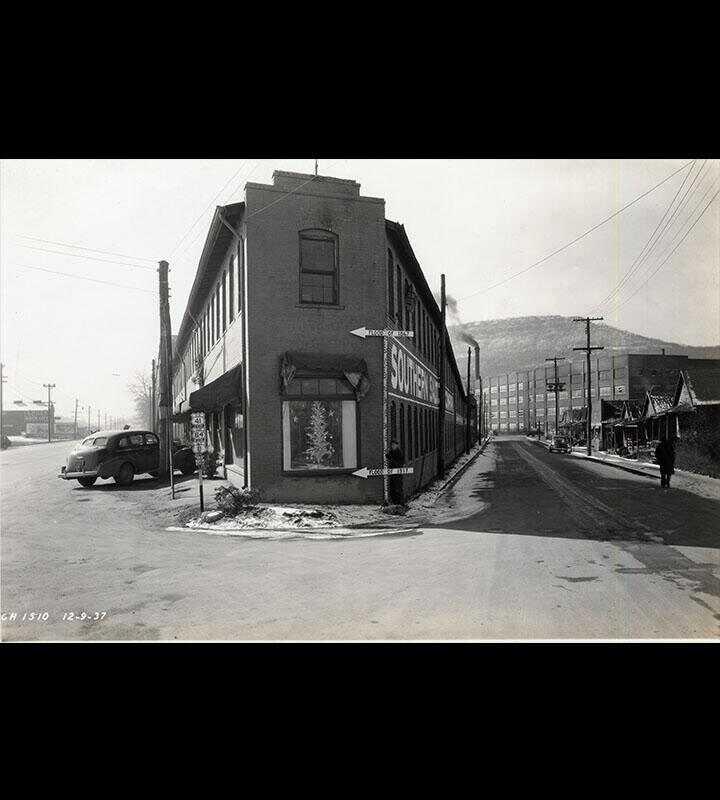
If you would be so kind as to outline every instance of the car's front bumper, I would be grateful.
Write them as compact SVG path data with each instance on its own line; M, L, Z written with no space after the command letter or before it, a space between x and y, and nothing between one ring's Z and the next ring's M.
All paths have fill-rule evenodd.
M71 480L80 478L85 477L98 477L99 475L98 470L79 471L67 472L63 466L61 473L57 477L67 480Z

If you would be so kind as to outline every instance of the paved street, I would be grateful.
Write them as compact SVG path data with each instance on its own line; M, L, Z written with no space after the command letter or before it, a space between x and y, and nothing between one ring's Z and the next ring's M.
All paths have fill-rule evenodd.
M157 482L143 478L127 489L102 480L91 490L55 477L69 447L67 441L2 452L2 612L19 616L2 624L2 640L193 639L717 638L720 634L720 501L685 490L680 475L669 492L661 491L657 481L567 455L553 454L523 437L506 436L493 441L443 500L449 521L405 532L337 540L267 540L165 531L172 520L158 504ZM62 613L107 612L100 621L62 621ZM47 622L21 621L20 616L48 612Z

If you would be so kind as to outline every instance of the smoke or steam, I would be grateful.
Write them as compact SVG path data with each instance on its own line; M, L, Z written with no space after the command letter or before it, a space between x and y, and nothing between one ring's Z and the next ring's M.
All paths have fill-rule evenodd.
M446 311L450 318L451 323L457 328L456 337L457 338L473 347L479 346L477 340L466 330L468 323L463 323L460 318L457 300L452 296L446 293ZM439 293L433 293L439 307L441 305L441 297Z
M479 346L479 344L475 338L470 335L467 331L463 329L461 324L460 330L458 333L458 337L461 341L465 342L470 345L474 348Z

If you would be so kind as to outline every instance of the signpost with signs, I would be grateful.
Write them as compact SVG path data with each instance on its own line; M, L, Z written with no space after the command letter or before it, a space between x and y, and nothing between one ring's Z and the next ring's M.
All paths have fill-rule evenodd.
M200 510L204 512L203 479L204 456L207 452L207 440L205 416L204 412L191 412L191 437L192 447L198 468L198 475L200 502Z

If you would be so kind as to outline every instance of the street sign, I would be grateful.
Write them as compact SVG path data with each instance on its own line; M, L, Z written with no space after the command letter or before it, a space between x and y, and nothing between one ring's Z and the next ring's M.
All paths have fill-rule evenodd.
M366 329L364 326L353 330L350 333L364 339L368 336L390 337L401 338L399 337L414 338L414 331L384 329Z
M367 469L369 468L365 467L352 473L353 475L364 478L390 475L413 474L413 467L393 468Z

